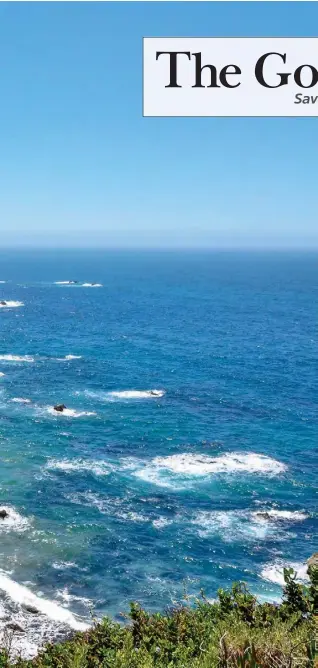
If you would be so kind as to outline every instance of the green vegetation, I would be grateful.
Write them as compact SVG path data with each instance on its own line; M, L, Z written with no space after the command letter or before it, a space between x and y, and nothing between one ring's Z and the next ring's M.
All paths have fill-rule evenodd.
M259 603L243 583L234 583L231 591L219 590L217 602L209 603L202 594L193 606L188 602L166 614L148 614L136 604L132 604L128 626L122 626L106 618L84 633L78 633L70 640L60 644L47 646L33 661L18 660L14 665L18 668L230 668L292 668L297 667L318 668L315 640L317 636L318 590L318 569L316 565L309 567L310 584L305 587L296 581L294 572L290 569L284 569L285 586L282 604ZM6 650L0 654L0 668L8 668L13 665Z

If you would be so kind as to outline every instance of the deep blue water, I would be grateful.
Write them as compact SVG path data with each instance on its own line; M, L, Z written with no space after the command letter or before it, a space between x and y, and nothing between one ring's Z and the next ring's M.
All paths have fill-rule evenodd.
M149 609L162 608L181 598L185 586L190 594L202 589L212 599L219 587L243 578L257 594L273 598L282 592L275 582L281 563L303 564L317 547L314 541L317 519L315 495L315 468L317 461L317 259L313 253L186 253L62 251L0 251L0 299L24 302L22 307L0 309L1 346L0 411L1 455L0 482L1 503L19 514L9 525L1 524L0 567L11 579L83 616L92 603L96 614L126 612L130 600L137 600ZM55 285L56 281L102 282L101 288ZM75 412L71 416L50 414L49 408L60 402ZM135 390L144 393L152 389L165 391L163 396L112 394ZM288 511L286 516L259 517L255 512ZM15 361L5 356L29 356L33 361ZM32 403L11 402L12 398L29 398ZM69 354L80 358L62 360Z

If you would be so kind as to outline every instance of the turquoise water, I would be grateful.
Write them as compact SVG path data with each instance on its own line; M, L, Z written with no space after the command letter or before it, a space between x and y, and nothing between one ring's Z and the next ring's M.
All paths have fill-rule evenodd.
M0 308L1 345L0 360L0 416L1 450L0 487L1 503L10 514L1 524L0 585L2 604L18 615L24 614L30 647L39 643L39 624L23 612L23 601L33 593L46 631L76 624L82 618L108 613L117 618L133 599L151 609L163 608L181 599L185 587L190 595L202 589L212 599L219 587L243 578L255 593L270 599L281 596L281 564L294 563L302 575L304 562L317 547L314 540L317 523L314 476L317 459L317 349L316 332L317 258L311 253L159 253L71 251L0 252L0 299L14 303ZM58 416L51 407L63 402L69 410ZM56 281L79 280L76 285L56 285ZM98 282L102 287L82 287L85 282Z

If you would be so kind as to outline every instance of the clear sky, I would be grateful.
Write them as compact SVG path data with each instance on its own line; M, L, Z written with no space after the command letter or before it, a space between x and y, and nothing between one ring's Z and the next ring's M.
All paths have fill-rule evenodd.
M317 209L318 153L318 123L316 119L142 118L142 36L316 36L318 21L318 3L314 2L55 2L0 2L0 245L74 246L213 247L277 247L318 246Z

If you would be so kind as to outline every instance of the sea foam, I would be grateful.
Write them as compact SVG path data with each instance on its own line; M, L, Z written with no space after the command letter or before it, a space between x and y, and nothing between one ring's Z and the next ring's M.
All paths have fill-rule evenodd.
M278 475L286 470L286 466L282 463L267 456L253 453L228 453L212 458L211 456L186 453L167 456L155 457L150 463L143 466L136 464L132 464L131 468L135 468L134 475L148 481L162 486L169 487L173 486L171 480L167 479L167 474L172 474L185 477L204 477L216 474L234 474L241 473L252 474L259 474L271 476Z
M264 567L261 572L261 577L266 580L282 586L285 584L284 577L284 568L293 568L297 575L297 580L305 583L309 581L309 577L307 573L307 565L297 562L291 562L285 563L281 561L276 561Z
M6 302L5 304L1 304L0 302L0 308L14 308L24 306L24 303L19 301L9 301L5 300Z
M165 392L166 391L162 390L152 389L154 390L134 390L112 391L107 392L99 391L93 392L95 391L85 390L84 394L89 397L95 399L99 401L127 401L131 400L154 399L164 396Z
M191 520L191 524L199 527L198 534L202 537L209 537L212 535L220 535L223 541L228 542L238 541L263 540L270 538L272 540L283 540L289 538L291 534L286 533L285 529L282 528L282 521L295 522L303 520L308 517L302 513L287 511L264 511L265 514L252 512L248 510L230 510L228 511L203 511L196 514ZM281 521L273 521L278 519Z
M76 418L87 416L95 416L96 414L95 412L83 411L77 411L74 409L66 408L62 411L57 411L52 407L51 406L46 408L46 412L50 414L51 415L58 416L62 416Z
M64 357L60 358L57 358L58 361L68 361L76 359L80 359L83 357L79 355L77 355L69 354Z
M31 403L31 400L27 398L26 398L15 397L10 400L13 403L18 403L27 404Z
M272 509L266 509L258 511L252 513L251 515L254 521L261 522L267 522L268 520L266 516L268 516L270 520L276 521L282 521L297 522L306 520L309 516L304 513L299 511L292 511Z
M24 517L17 512L14 508L9 506L1 505L1 509L6 511L9 514L4 519L0 518L0 533L7 533L13 531L21 533L27 530L30 526L30 521L28 518Z
M106 462L102 461L87 461L82 459L70 460L54 460L52 459L47 462L46 468L52 470L59 470L67 472L82 472L91 473L97 476L103 476L107 475L111 472L111 468Z
M103 287L102 284L98 283L84 283L83 282L82 287Z
M0 361L5 362L21 363L24 362L31 363L35 361L33 356L27 355L23 355L23 356L8 354L3 354L5 355L0 355Z
M13 602L26 609L29 607L36 609L41 614L46 616L53 621L63 623L75 630L83 631L89 628L88 624L79 620L70 612L53 601L37 596L24 585L19 584L13 580L5 572L0 572L0 590L4 592Z

